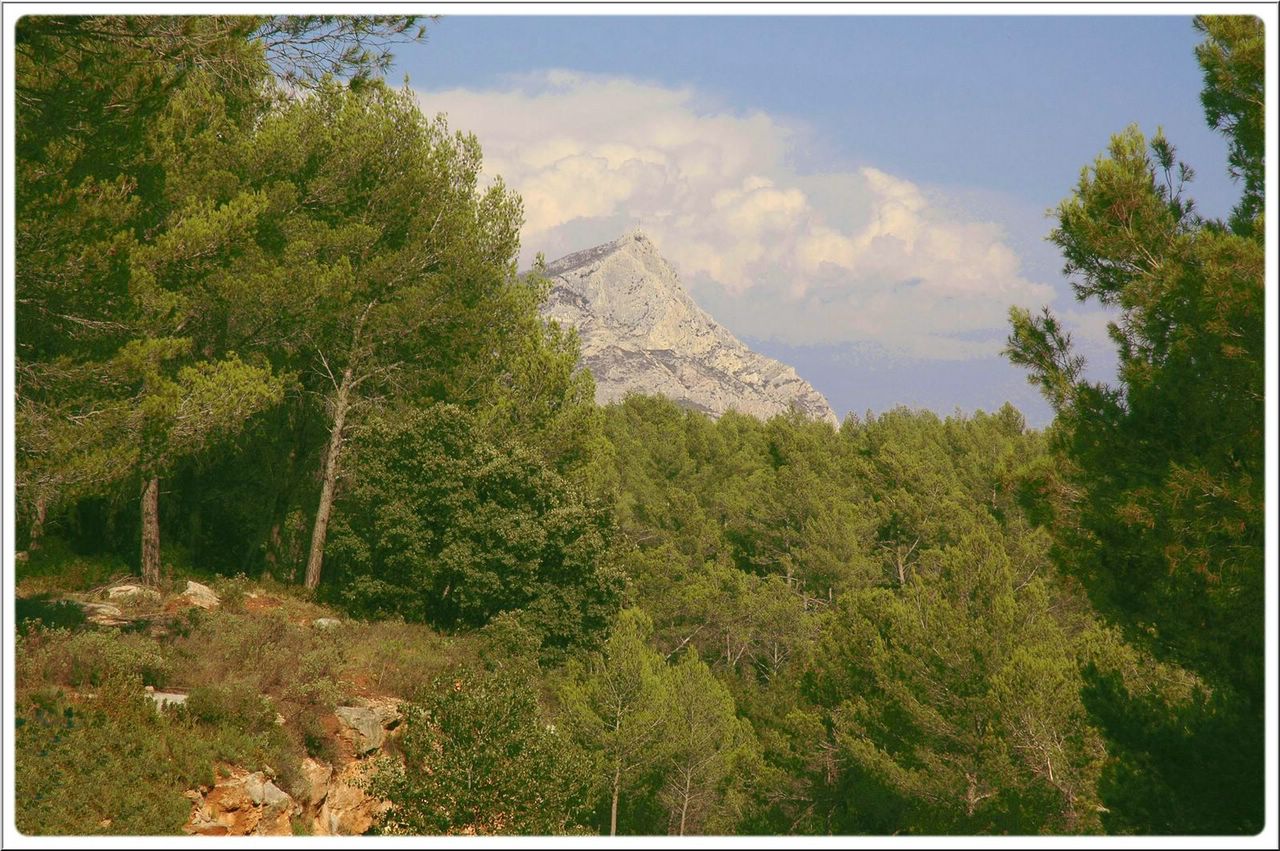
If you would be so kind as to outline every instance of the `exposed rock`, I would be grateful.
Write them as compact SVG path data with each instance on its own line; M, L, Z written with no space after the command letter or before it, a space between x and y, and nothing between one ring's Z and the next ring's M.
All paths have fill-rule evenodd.
M329 617L321 617L312 621L313 626L320 629L329 629L337 627L341 625L342 621L338 619Z
M305 804L304 813L314 835L361 835L368 831L390 804L367 794L364 787L372 772L377 771L375 759L353 760L336 769L332 765L307 757L301 765L305 790L300 792L300 798Z
M387 732L397 727L402 718L393 702L366 700L362 706L343 706L335 708L335 714L347 734L357 756L361 756L380 749L386 740Z
M161 595L155 590L144 586L132 584L124 584L109 588L106 593L109 599L130 602L153 602L158 603Z
M151 686L146 686L144 690L147 696L156 703L157 710L161 711L169 706L180 706L185 704L188 698L187 694L183 692L171 691L160 691Z
M686 292L673 268L642 233L633 233L613 242L569 255L546 267L553 286L543 309L544 315L578 331L582 349L582 361L596 379L596 402L603 404L618 400L630 392L664 395L682 405L717 416L731 409L763 418L786 412L793 406L808 416L837 424L837 417L824 397L789 366L752 351L700 308Z
M247 773L239 769L233 769L230 777L220 780L212 789L186 792L186 796L193 802L192 813L183 829L187 834L214 835L292 835L291 818L301 812L301 808L290 796L278 787L262 772Z
M123 615L121 609L114 605L106 603L85 602L80 604L85 614L87 621L98 625L111 626L119 626L130 622Z
M188 580L186 587L179 598L189 604L207 610L217 608L221 602L218 597L208 586Z
M382 801L367 794L362 786L374 769L373 760L361 760L349 763L331 775L323 798L311 823L314 835L361 835L370 829L381 814L390 806L390 802Z
M333 774L333 767L327 763L322 762L310 757L306 757L301 764L301 769L305 788L301 795L301 800L309 807L319 807L327 797L329 784Z

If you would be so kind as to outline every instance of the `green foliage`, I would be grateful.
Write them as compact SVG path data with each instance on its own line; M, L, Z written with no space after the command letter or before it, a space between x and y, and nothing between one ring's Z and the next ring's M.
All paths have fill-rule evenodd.
M391 62L390 44L422 41L426 35L426 22L418 16L282 15L262 18L253 38L262 44L274 70L283 82L290 86L312 87L326 76L349 77L353 87L386 71Z
M1098 734L1089 728L1079 695L1081 683L1071 645L1052 615L1047 588L1032 575L1018 578L991 536L975 534L940 552L928 578L916 577L899 594L877 589L845 597L816 650L808 688L816 703L830 708L835 742L844 765L838 780L850 808L842 817L881 831L904 823L921 832L996 833L1074 832L1097 830L1096 785L1104 754ZM877 802L873 808L858 805L864 797Z
M571 736L586 750L599 756L595 777L601 795L610 802L609 835L617 834L621 796L633 788L637 776L662 760L666 746L666 717L672 697L664 660L647 644L653 626L644 612L630 608L620 613L614 630L598 652L590 655L586 664L572 663L559 693L565 725Z
M163 684L173 667L155 640L139 634L119 635L104 631L76 631L54 629L33 631L22 640L17 685L19 690L34 689L50 684L74 687L97 686L109 681L135 677L147 685Z
M276 713L271 701L262 695L252 683L241 681L197 686L189 692L185 707L192 718L202 723L218 726L234 723L251 733L260 733L270 730L275 724Z
M377 81L395 43L424 37L415 17L23 17L16 33L17 511L28 555L19 570L17 757L19 827L45 833L173 833L187 816L181 791L208 781L215 761L277 766L290 789L303 754L336 759L330 713L359 692L408 699L403 765L389 759L370 787L394 804L380 828L389 833L772 833L1250 833L1262 824L1263 29L1254 17L1199 17L1206 120L1227 135L1242 196L1229 224L1201 220L1185 190L1193 175L1164 137L1126 129L1081 177L1053 232L1078 296L1117 309L1118 382L1093 383L1054 314L1014 310L1009 350L1058 413L1048 433L1031 432L1014 408L951 418L899 409L832 427L791 414L763 422L731 412L716 420L640 395L599 409L573 333L540 319L545 269L516 275L521 201L498 180L483 190L481 146ZM54 595L103 586L136 557L138 485L161 476L166 560L237 577L214 580L224 606L184 617L162 638L85 628ZM254 572L298 581L310 530L319 596L255 585ZM190 690L185 710L156 712L141 684ZM362 621L317 630L318 600L336 600Z
M1115 698L1102 713L1121 750L1143 751L1132 729L1144 728L1151 750L1128 758L1131 777L1186 776L1189 750L1218 761L1222 807L1211 803L1194 784L1165 786L1173 797L1163 805L1142 805L1156 820L1151 829L1170 830L1176 812L1179 832L1254 832L1261 826L1261 770L1263 683L1263 446L1264 316L1262 220L1262 26L1256 17L1207 17L1196 22L1207 37L1196 53L1205 71L1204 103L1209 124L1229 135L1233 173L1244 178L1244 194L1229 229L1196 217L1182 190L1192 174L1160 132L1148 143L1134 127L1113 138L1107 155L1085 170L1072 196L1061 204L1052 240L1061 247L1078 297L1116 306L1122 312L1109 329L1120 354L1117 384L1085 382L1069 341L1047 310L1040 318L1015 310L1007 354L1026 368L1055 406L1054 463L1036 478L1058 561L1066 573L1081 579L1098 611L1159 659L1188 667L1214 690L1213 708L1183 717L1185 724L1204 724L1203 730L1153 731L1153 711L1134 699L1132 723L1120 721Z
M19 701L15 719L15 783L17 828L26 835L177 834L191 811L182 791L213 782L213 765L219 760L243 765L286 764L282 735L273 728L264 732L233 726L211 727L181 713L160 713L143 694L138 679L112 675L92 694L69 695L45 690Z
M405 755L405 765L387 764L373 779L370 792L393 802L378 829L390 834L559 834L579 832L579 818L585 807L589 782L587 763L562 733L542 720L532 684L505 672L479 673L465 670L435 683L421 704L406 706L406 730L400 743Z
M438 405L371 423L356 449L355 476L340 504L329 553L340 600L362 616L398 615L443 626L481 626L498 613L524 608L549 647L579 643L603 627L617 604L619 580L608 569L608 514L583 500L559 475L518 447L497 448L478 431L471 416L457 407Z
M1265 137L1264 122L1265 88L1265 34L1262 19L1251 16L1197 16L1194 26L1207 37L1196 49L1196 56L1203 70L1204 82L1201 98L1209 125L1227 135L1231 145L1229 158L1231 174L1244 183L1242 198L1233 214L1232 225L1238 231L1249 232L1257 225L1257 233L1261 235L1261 216L1264 204L1265 173L1264 162Z
M31 596L69 590L80 591L102 586L116 578L130 573L129 566L118 557L110 554L84 554L75 552L62 538L50 538L38 549L28 553L28 558L15 564L15 586L19 596Z
M665 779L658 796L667 811L667 830L674 835L701 832L712 833L731 832L739 819L745 800L744 787L751 776L757 754L755 737L750 722L737 716L732 696L694 652L690 650L666 673L672 701L665 714L663 756Z

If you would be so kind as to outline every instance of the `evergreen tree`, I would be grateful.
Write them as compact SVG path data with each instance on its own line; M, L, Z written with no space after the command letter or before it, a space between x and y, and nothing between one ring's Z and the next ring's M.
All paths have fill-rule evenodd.
M481 153L474 137L450 135L442 119L426 120L408 92L395 93L376 83L354 90L325 82L309 97L292 102L268 117L256 134L253 176L283 213L277 232L289 264L295 344L292 356L310 388L324 397L329 435L305 581L309 588L317 587L350 420L381 397L460 400L464 366L487 358L510 321L502 321L513 290L520 203L499 182L482 193L477 188Z
M227 340L200 335L204 290L217 275L226 274L260 225L265 199L243 185L243 163L235 157L247 134L274 104L271 63L291 60L294 68L359 76L386 59L379 45L409 32L412 20L354 18L337 27L320 19L211 16L25 16L17 26L18 322L19 493L30 544L38 545L49 511L141 478L142 573L153 580L159 572L158 478L182 457L238 431L250 415L278 401L286 380L251 350L237 354ZM139 410L152 414L144 423L132 414ZM364 46L349 50L353 33Z
M1058 466L1040 480L1051 507L1055 554L1064 570L1082 579L1096 608L1159 658L1189 667L1213 688L1213 717L1236 728L1235 736L1210 735L1200 747L1227 740L1218 794L1181 801L1179 831L1253 832L1262 824L1263 660L1264 310L1261 196L1262 24L1257 18L1203 18L1197 24L1209 37L1197 52L1206 73L1204 99L1210 125L1225 130L1232 144L1232 167L1246 185L1231 228L1199 218L1182 190L1192 174L1160 132L1148 143L1134 127L1113 138L1108 154L1085 170L1072 196L1061 205L1052 239L1062 250L1078 298L1117 307L1121 316L1109 329L1120 354L1117 385L1084 380L1082 361L1054 316L1015 310L1008 352L1015 363L1025 365L1056 409L1054 437Z
M888 832L905 829L927 833L1078 832L1098 829L1096 785L1104 753L1099 736L1088 725L1080 695L1081 682L1073 647L1052 616L1049 596L1042 579L1016 581L1008 560L991 536L978 533L943 551L928 577L915 576L898 592L880 588L846 596L816 650L808 688L816 703L826 706L843 765L837 781L845 796L838 818L843 829Z
M667 672L671 699L664 728L666 747L663 784L659 796L668 814L668 833L681 836L697 832L731 832L739 817L743 799L742 788L750 771L750 763L759 755L750 722L737 716L732 696L691 649Z
M652 628L649 618L638 609L620 611L614 630L599 652L591 655L585 665L572 665L560 695L567 727L586 750L599 754L603 784L610 803L609 836L617 835L620 798L638 773L642 773L661 759L665 748L664 727L671 700L663 659L647 644Z

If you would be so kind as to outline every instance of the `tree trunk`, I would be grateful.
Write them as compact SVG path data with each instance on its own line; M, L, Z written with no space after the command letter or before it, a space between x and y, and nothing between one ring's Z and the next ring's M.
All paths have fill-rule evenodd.
M686 823L687 813L690 795L690 782L688 777L686 776L684 793L682 801L681 813L678 836L684 836Z
M159 478L153 476L147 482L141 500L141 570L143 582L157 585L161 577L160 536L158 510Z
M349 405L353 368L349 364L342 376L335 401L334 417L328 449L325 460L321 496L314 524L310 550L305 577L305 588L315 589L319 583L325 544L338 473L345 420Z
M613 780L610 829L610 836L616 836L617 826L617 818L620 789L621 765L620 762L615 766L615 772Z
M28 552L34 552L40 549L47 513L47 500L43 495L35 500L35 513L30 530L29 537Z

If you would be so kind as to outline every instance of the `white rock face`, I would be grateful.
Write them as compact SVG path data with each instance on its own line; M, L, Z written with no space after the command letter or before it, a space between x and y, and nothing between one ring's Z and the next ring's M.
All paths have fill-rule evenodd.
M793 406L810 417L838 424L836 415L824 397L789 366L750 350L700 308L686 292L676 273L647 237L637 231L610 243L568 255L547 266L552 288L542 314L566 326L578 329L584 363L596 380L596 401L602 405L621 399L629 392L663 395L686 407L717 417L729 409L763 418L786 412Z

